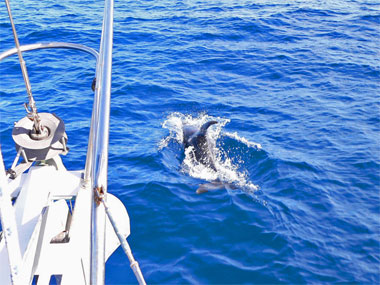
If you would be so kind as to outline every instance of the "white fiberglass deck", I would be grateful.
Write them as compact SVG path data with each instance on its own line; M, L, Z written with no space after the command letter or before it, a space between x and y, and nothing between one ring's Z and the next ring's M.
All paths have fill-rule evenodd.
M12 197L17 197L14 206L22 259L21 272L22 284L30 283L33 279L40 284L49 284L51 278L56 278L63 284L89 284L90 260L91 252L90 248L91 242L91 194L89 190L81 186L81 179L82 171L67 171L58 156L55 165L34 166L27 172L13 180L9 180L8 190ZM115 196L107 194L107 202L111 207L124 238L128 236L130 232L128 215L124 206ZM0 242L0 284L11 284L7 250L4 237ZM108 258L120 243L107 217L106 220L105 257ZM55 238L55 243L50 242Z

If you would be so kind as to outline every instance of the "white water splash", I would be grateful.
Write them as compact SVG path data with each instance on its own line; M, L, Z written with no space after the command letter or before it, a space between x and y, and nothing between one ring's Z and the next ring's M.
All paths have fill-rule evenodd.
M184 160L182 164L182 172L186 173L195 178L204 179L202 180L212 181L217 179L219 174L212 169L202 164L195 160L194 150L191 146L185 150L185 156Z
M258 150L261 150L262 148L261 144L253 142L248 141L246 138L242 137L240 137L237 133L237 132L232 133L226 132L224 132L224 135L245 144L246 146L254 148Z
M186 115L176 112L168 116L167 120L162 125L162 127L168 129L170 133L166 138L162 139L158 146L160 151L161 150L169 145L167 144L172 140L174 140L181 144L183 143L183 126L188 125L192 125L200 128L205 123L212 120L218 121L218 124L212 125L208 130L207 134L209 141L210 147L213 151L215 158L215 164L217 172L195 160L192 147L185 149L185 157L183 162L181 171L195 178L210 181L218 179L223 182L232 183L247 192L254 192L260 188L248 179L248 173L238 169L245 161L240 160L238 164L234 164L223 149L216 146L217 139L221 136L222 130L226 124L231 120L218 117L213 117L206 114L202 114L197 117L194 117L190 115ZM257 150L262 149L260 144L250 142L243 137L239 137L237 133L228 133L223 133L223 134L244 144Z

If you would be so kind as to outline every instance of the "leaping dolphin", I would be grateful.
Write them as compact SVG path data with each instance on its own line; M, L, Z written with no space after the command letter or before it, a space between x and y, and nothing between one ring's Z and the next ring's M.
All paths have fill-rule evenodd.
M210 126L219 123L216 121L208 121L199 128L191 125L185 125L183 128L183 141L185 149L189 147L193 147L194 155L196 161L216 171L215 161L213 152L208 141L207 135L207 131ZM223 183L218 179L210 183L203 184L197 189L196 193L199 194L212 190L215 190L229 188L237 188L232 185L228 183Z

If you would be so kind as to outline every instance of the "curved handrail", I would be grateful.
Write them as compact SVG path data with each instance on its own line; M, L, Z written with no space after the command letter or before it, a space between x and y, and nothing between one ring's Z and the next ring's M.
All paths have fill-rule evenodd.
M60 42L52 42L50 43L38 43L20 46L20 48L22 52L40 49L60 48L69 49L73 49L80 50L92 55L96 58L96 62L100 58L98 53L95 49L79 44ZM12 48L0 54L0 61L7 57L12 55L17 54L17 48Z

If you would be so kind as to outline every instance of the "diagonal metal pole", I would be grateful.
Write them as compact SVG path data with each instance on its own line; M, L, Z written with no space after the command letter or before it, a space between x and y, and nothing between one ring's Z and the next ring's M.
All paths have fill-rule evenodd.
M32 95L32 92L29 78L26 66L26 64L23 58L18 38L15 26L11 12L11 10L9 0L5 0L6 5L7 7L8 13L12 28L14 39L16 46L20 64L25 84L28 96L29 102L29 106L31 110L30 115L31 115L34 122L34 127L36 134L41 134L42 132L41 120L37 112L37 110L34 99Z
M122 247L130 262L130 265L134 273L139 284L140 285L146 285L143 275L141 271L138 263L134 258L130 247L127 241L123 235L119 230L117 226L116 222L107 203L104 198L102 196L101 201L103 204L107 215L121 244Z

